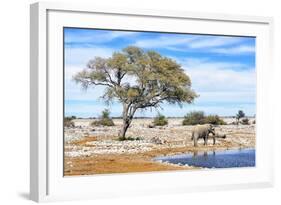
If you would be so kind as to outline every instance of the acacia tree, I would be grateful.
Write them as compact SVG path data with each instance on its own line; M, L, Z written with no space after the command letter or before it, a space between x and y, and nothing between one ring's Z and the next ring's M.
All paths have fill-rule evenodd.
M245 113L241 110L240 109L236 115L237 122L237 126L238 125L241 118L245 117Z
M123 111L122 115L123 121L123 127L119 134L120 138L125 139L126 132L130 125L137 110L159 107L161 103L165 101L172 104L177 104L182 107L182 103L192 103L197 95L191 88L191 80L178 63L171 59L160 55L160 54L154 51L145 51L137 47L130 46L125 48L120 52L115 52L111 57L107 58L96 57L88 62L87 66L83 71L79 72L74 76L74 80L86 89L90 86L105 86L106 88L103 96L102 97L107 103L117 100L123 105Z

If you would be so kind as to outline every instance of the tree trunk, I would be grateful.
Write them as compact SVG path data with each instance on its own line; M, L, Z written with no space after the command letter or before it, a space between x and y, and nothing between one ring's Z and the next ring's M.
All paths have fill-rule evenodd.
M126 104L123 104L123 126L121 131L119 135L119 138L124 140L125 138L126 140L126 136L125 136L128 129L132 121L134 114L136 110L137 109L133 109L129 111L130 107Z
M126 119L124 120L123 121L123 126L119 137L122 139L125 139L125 137L127 130L128 129L130 125L130 121Z
M122 113L123 117L122 115L123 121L123 125L122 129L119 134L119 138L124 140L125 138L126 133L128 128L129 128L130 124L129 116L127 115L129 115L128 110L129 112L129 107L128 105L124 103L123 106L123 115Z

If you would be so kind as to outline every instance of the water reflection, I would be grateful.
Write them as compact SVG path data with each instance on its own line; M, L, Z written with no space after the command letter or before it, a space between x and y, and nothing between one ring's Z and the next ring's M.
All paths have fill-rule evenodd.
M240 167L250 167L255 166L255 149L241 149L240 150L236 150L214 151L216 150L209 151L205 151L201 152L195 151L191 154L185 154L165 157L161 157L155 158L155 160L177 164L189 165L194 166L210 168L217 168Z
M216 151L214 150L212 151L206 151L202 152L203 154L201 154L205 157L208 157L208 155L216 155ZM196 151L194 151L192 155L193 158L198 156L198 154L199 156L201 152Z

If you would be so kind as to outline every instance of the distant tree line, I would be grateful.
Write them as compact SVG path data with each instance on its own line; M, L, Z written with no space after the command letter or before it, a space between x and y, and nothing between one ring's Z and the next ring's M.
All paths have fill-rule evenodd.
M205 115L203 111L191 111L185 115L183 120L182 123L183 126L188 125L206 124L219 125L226 125L227 123L221 118L217 115ZM101 114L102 115L97 118L89 118L94 120L91 124L91 126L115 126L113 119L119 119L121 118L115 117L116 118L110 117L110 112L108 109L104 109ZM163 126L168 125L168 120L166 116L164 115L158 112L158 113L153 119L152 124L149 124L149 128L152 128L156 126ZM240 124L245 125L249 125L250 121L242 110L239 110L235 117L236 118L236 122L235 122L230 123L236 125ZM65 117L64 120L64 126L67 127L74 127L74 123L73 120L78 119L80 119L75 116L71 116L69 117ZM120 139L125 140L137 140L133 138L127 139L121 137ZM148 117L137 117L135 118L144 119L151 119ZM251 123L255 125L255 120Z

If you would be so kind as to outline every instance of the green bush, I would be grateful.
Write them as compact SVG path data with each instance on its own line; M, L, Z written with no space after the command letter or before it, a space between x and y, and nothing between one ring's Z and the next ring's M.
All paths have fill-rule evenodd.
M222 125L226 125L226 121L225 123L218 115L211 115L205 116L203 111L194 111L190 112L184 116L184 119L182 123L184 125L190 125L205 124Z
M184 119L182 123L184 125L190 125L203 124L205 123L205 119L204 112L200 111L192 111L190 112L184 116Z
M64 127L74 127L75 126L73 121L71 120L76 119L76 116L74 119L73 115L72 117L65 117L64 120Z
M114 126L115 125L112 119L108 118L110 119L100 119L92 122L91 125L92 126Z
M226 122L223 120L217 115L209 115L205 117L205 123L216 125L226 125Z
M109 116L110 116L110 113L108 109L104 109L106 110L102 111L102 116L97 120L92 122L91 125L92 126L113 126L115 125L113 121Z
M165 116L160 114L159 112L158 114L154 119L153 124L156 126L164 126L168 124L168 121Z

